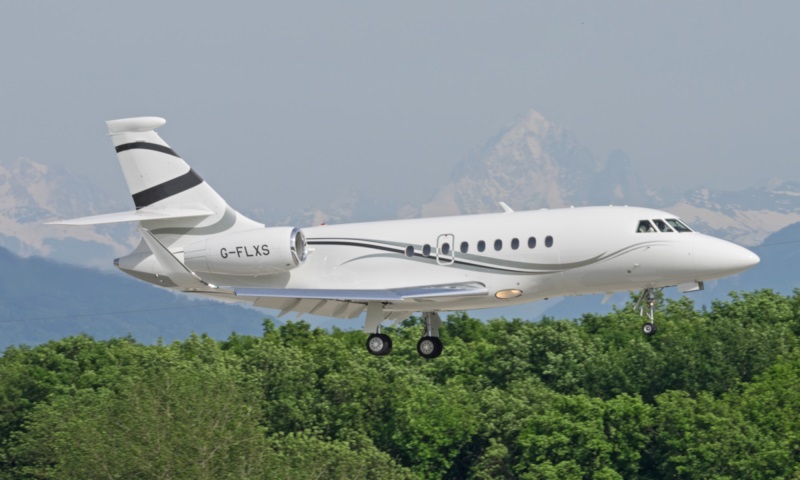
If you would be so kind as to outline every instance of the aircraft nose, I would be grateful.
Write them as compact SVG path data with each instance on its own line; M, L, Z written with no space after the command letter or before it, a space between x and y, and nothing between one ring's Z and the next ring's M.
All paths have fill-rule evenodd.
M698 274L706 279L719 278L737 273L752 267L760 262L760 258L750 250L730 242L712 237L703 236L701 240L694 244L694 255L695 267Z

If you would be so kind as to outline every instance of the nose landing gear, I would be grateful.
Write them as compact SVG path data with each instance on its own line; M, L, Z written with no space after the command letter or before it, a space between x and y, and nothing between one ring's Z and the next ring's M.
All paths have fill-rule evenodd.
M649 322L644 323L642 326L642 331L645 335L650 336L656 334L657 328L654 322L654 312L656 300L655 289L651 287L648 287L643 290L634 308L639 310L641 316L647 316Z

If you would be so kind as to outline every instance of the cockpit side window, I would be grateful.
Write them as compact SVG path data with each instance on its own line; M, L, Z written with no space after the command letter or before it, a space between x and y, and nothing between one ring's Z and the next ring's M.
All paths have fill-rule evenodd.
M639 233L643 233L656 232L656 230L650 222L649 220L641 220L639 223L636 231Z
M688 232L692 232L692 230L682 222L680 220L676 219L666 219L666 222L671 226L678 232L681 233Z
M660 219L654 219L653 221L660 232L673 232L673 231L665 221Z

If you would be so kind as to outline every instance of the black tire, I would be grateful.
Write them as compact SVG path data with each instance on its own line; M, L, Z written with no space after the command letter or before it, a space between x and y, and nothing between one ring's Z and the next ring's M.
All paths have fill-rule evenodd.
M371 354L377 356L384 356L391 352L392 346L391 338L387 335L383 334L370 334L366 342L367 351Z
M420 356L427 359L431 359L440 356L443 350L443 345L439 337L433 337L427 336L420 339L417 345L417 350Z
M645 335L650 336L654 335L656 333L657 329L656 325L653 323L651 323L647 322L649 323L644 323L642 327L642 331Z

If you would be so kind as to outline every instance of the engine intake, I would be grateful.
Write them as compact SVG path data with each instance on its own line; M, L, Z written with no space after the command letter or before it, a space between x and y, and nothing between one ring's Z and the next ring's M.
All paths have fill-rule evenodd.
M302 265L308 257L308 248L305 236L301 229L294 227L271 227L229 234L222 234L188 245L184 250L184 264L193 271L217 274L259 276L289 271Z

